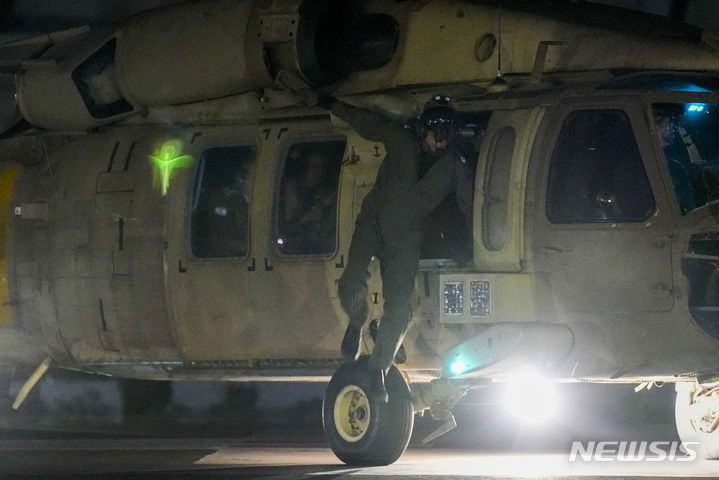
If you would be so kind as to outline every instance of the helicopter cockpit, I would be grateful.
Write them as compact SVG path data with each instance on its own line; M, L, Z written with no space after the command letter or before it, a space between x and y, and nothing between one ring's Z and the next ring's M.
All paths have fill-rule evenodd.
M654 103L652 107L658 140L663 152L681 213L685 215L692 211L717 202L719 198L719 144L716 133L719 126L719 104L698 103Z
M716 134L719 123L719 105L707 96L719 89L719 78L701 74L692 75L656 74L647 74L629 75L602 87L609 89L639 89L663 94L650 104L658 146L666 165L679 209L683 216L711 204L715 204L719 198L719 141ZM664 93L670 94L676 98L665 98Z

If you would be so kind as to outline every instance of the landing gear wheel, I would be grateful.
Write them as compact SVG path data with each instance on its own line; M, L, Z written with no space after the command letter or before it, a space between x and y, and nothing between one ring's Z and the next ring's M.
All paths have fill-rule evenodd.
M369 394L368 357L364 356L357 361L343 364L334 374L328 386L323 403L323 422L325 434L332 450L338 458L348 465L387 465L397 460L405 450L409 442L413 426L413 410L409 388L399 371L393 366L385 377L385 384L389 397L388 403L375 401Z
M694 390L702 387L690 382L677 382L675 387L677 392L675 407L675 418L678 435L683 443L692 442L686 447L681 448L686 451L687 447L696 452L698 457L709 459L719 459L719 427L711 429L711 425L719 422L719 395L716 391L696 398Z

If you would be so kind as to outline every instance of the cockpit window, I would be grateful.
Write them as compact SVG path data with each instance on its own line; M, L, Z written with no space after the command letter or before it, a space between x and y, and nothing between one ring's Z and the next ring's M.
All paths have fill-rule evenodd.
M648 218L654 210L655 203L628 117L622 110L585 110L574 112L565 120L552 156L549 174L547 202L547 215L553 223L616 222L639 222Z
M243 257L247 255L249 239L249 212L251 185L251 177L255 156L255 149L250 146L233 146L227 147L210 148L204 151L200 159L193 197L191 224L191 242L192 254L199 258Z
M337 197L341 167L346 144L345 140L298 143L292 145L286 156L281 178L276 211L275 240L277 251L284 255L330 255L336 250L337 232Z
M719 105L700 103L657 103L652 106L654 116L657 139L663 152L680 211L684 214L708 204L719 200L719 138L717 134L719 130Z

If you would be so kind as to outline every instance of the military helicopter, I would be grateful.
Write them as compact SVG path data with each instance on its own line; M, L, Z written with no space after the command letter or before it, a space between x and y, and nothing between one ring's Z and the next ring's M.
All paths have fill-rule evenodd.
M111 29L78 28L8 43L0 49L2 92L0 186L0 341L8 361L41 363L16 400L18 405L49 365L132 378L300 381L329 381L323 409L324 426L332 451L347 464L389 464L403 454L412 433L414 413L427 412L443 422L433 438L453 427L452 407L470 389L510 378L530 366L549 380L639 384L676 383L676 423L683 441L699 439L704 457L719 457L719 190L716 178L719 171L719 36L708 31L635 12L576 2L468 1L206 0L144 12ZM462 121L456 135L476 164L474 202L470 227L448 198L427 221L412 321L404 342L404 353L387 376L388 404L370 399L363 362L342 364L338 348L347 320L338 302L336 283L346 263L354 219L384 157L384 145L367 140L323 109L304 105L276 79L285 71L349 103L380 110L399 119L416 117L423 103L436 92L451 96ZM375 260L369 297L372 319L381 318L383 297ZM366 328L362 350L371 351L371 328Z

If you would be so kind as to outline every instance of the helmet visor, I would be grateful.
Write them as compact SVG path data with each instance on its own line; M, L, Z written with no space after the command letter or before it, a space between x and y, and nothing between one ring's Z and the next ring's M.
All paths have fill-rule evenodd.
M422 114L420 118L423 128L427 131L432 131L437 141L449 140L452 129L452 126L454 118L454 110L447 106L441 105L439 106L435 106L425 110Z

